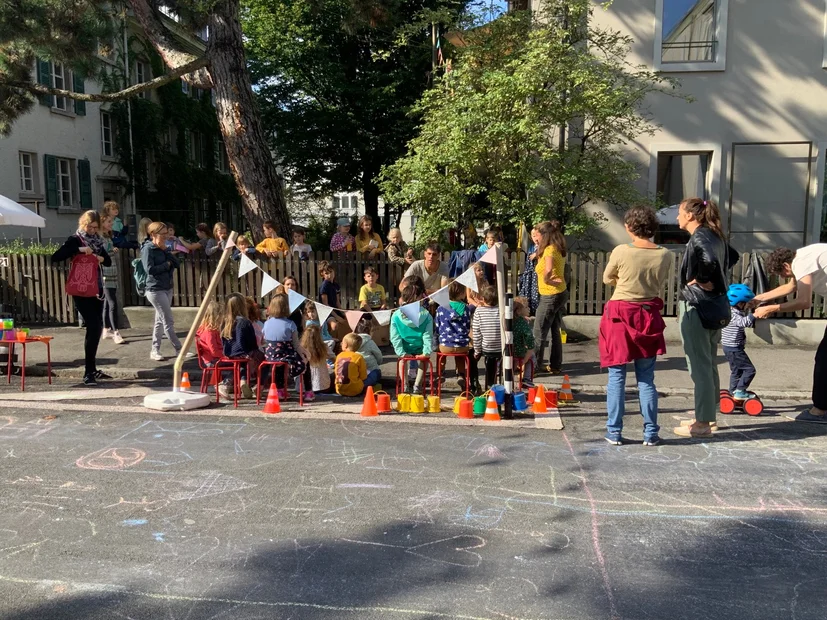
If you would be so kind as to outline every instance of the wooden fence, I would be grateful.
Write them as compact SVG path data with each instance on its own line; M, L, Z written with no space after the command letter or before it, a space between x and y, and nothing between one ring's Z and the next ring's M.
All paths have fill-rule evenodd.
M76 318L72 300L64 292L69 263L53 265L47 255L11 255L4 258L6 266L0 266L0 301L7 315L11 315L22 324L73 324ZM379 282L385 287L392 305L396 305L403 269L386 260L370 261L354 254L335 254L316 252L309 261L300 261L294 257L283 259L260 259L255 262L280 282L288 275L294 275L299 281L299 291L311 299L316 299L320 283L317 267L319 261L326 260L336 269L336 279L341 287L341 306L350 309L358 308L358 293L363 283L363 267L368 264L374 265L380 273ZM574 315L600 315L612 292L612 288L602 283L602 275L609 256L607 252L572 253L568 258L572 273L568 313ZM197 307L203 300L204 293L217 265L217 260L202 256L184 257L174 277L173 305L180 307ZM238 279L238 262L231 261L218 287L217 294L220 298L234 292L258 298L263 274L259 269ZM148 302L137 294L133 283L131 262L137 251L120 251L117 258L121 275L119 296L124 306L147 306ZM681 254L676 251L663 296L666 316L676 316L678 307L678 270ZM512 252L505 260L507 290L516 291L518 278L524 266L524 255ZM825 297L815 295L811 309L787 316L808 319L826 317ZM732 281L741 281L749 263L750 254L744 254L732 274Z

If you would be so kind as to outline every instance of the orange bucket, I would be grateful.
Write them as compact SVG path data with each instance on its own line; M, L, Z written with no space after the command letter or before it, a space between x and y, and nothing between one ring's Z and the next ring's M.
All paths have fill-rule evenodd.
M376 397L377 409L378 413L387 413L392 411L391 406L391 400L390 395L385 392L380 391L376 392Z

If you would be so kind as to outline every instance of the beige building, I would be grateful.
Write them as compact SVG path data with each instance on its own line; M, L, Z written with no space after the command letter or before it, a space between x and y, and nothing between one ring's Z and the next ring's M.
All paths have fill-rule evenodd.
M631 62L648 66L681 80L683 93L695 99L691 102L664 96L652 97L649 107L660 129L655 136L640 136L628 154L641 166L640 188L651 195L659 194L672 206L682 198L696 195L716 201L721 208L725 229L734 247L741 251L785 245L795 247L821 240L825 234L825 151L827 144L827 53L825 42L826 0L615 0L607 10L596 0L593 23L633 37ZM602 232L606 246L626 240L617 212L606 211L611 221ZM662 241L679 241L679 236L667 228Z

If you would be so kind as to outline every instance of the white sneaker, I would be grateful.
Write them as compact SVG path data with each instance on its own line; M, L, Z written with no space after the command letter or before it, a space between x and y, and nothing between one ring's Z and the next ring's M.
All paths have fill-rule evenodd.
M241 394L244 399L253 399L253 392L250 386L247 382L241 382L240 384Z
M196 353L191 352L187 352L185 355L185 359L191 359L196 357ZM176 350L176 357L180 354L180 350Z
M111 330L107 328L103 328L101 336L101 340L103 340L112 337L112 332Z
M164 356L159 353L161 352L156 351L152 351L150 355L151 359L154 361L163 361L165 360Z
M118 331L114 331L112 335L113 340L115 344L124 344L126 340L122 337Z
M233 395L228 384L222 383L218 385L219 396L228 399L232 399Z

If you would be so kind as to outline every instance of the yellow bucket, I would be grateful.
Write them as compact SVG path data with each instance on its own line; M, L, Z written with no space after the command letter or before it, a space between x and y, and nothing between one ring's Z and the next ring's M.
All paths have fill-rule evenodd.
M401 393L397 395L397 408L399 412L407 412L411 411L411 394Z
M425 399L423 395L414 394L410 396L410 406L409 413L425 413Z
M428 406L428 411L431 413L441 413L441 401L439 396L427 396Z
M457 416L460 412L460 405L462 401L467 400L473 400L473 393L465 391L461 395L454 398L454 402L452 410ZM466 393L470 398L465 398Z
M567 333L565 330L561 329L560 330L561 341L562 345L567 343Z

